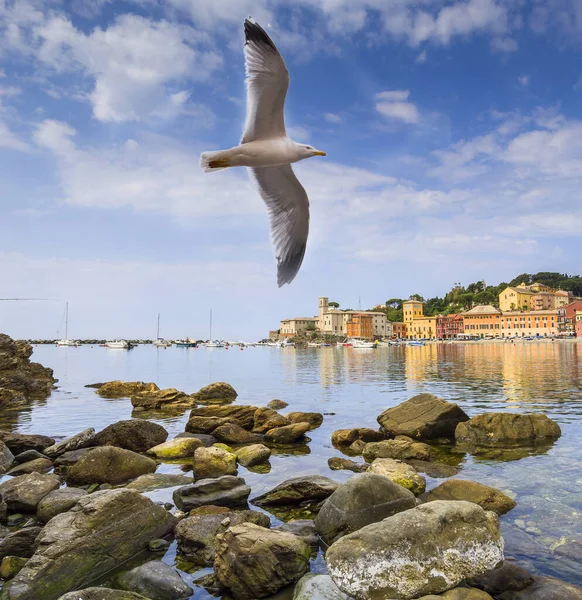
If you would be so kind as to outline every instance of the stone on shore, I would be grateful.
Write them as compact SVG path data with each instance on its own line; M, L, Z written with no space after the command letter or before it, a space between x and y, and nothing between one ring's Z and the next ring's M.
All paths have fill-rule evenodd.
M405 435L417 440L428 440L442 438L453 438L455 434L455 429L459 423L470 420L465 412L456 404L448 402L431 394L425 393L413 397L397 406L386 410L378 416L377 420L385 433L395 435Z
M426 474L430 477L438 479L439 478L446 478L455 476L460 472L459 468L444 463L421 461L422 460L411 459L406 462L415 468L417 472Z
M55 471L61 473L66 471L66 470L80 460L82 457L95 450L94 446L93 448L88 448L67 452L56 459L53 464Z
M293 600L351 600L350 597L343 593L335 584L329 575L325 575L312 573L308 573L302 577L297 584L294 590Z
M236 452L237 461L244 467L252 467L257 465L266 463L269 459L271 455L271 450L262 444L255 444L238 449Z
M379 431L368 428L353 428L351 429L341 429L333 432L331 438L332 444L337 447L351 446L355 441L361 441L365 443L376 442L386 439L386 435Z
M502 565L477 577L468 580L467 583L472 586L481 589L486 592L495 596L500 596L503 592L516 591L520 591L531 585L535 578L525 569L512 560L505 560Z
M124 489L118 489L94 493L80 499L72 509L51 519L38 538L38 547L34 555L24 568L2 591L1 600L55 600L68 591L78 589L106 574L144 549L150 540L163 537L172 531L176 524L176 519L167 511L136 491Z
M142 475L127 485L125 489L133 489L139 492L147 492L164 488L182 486L190 484L194 481L192 477L188 477L183 475L175 474L152 473L150 474Z
M200 440L202 446L206 447L210 447L218 441L214 436L207 434L197 433L184 432L177 434L175 439L188 438L195 438Z
M356 473L359 473L367 471L369 467L369 465L365 463L357 463L357 462L339 457L332 457L328 459L328 465L331 470L349 470Z
M286 415L286 417L290 423L309 423L311 430L317 429L323 422L323 414L316 412L291 412Z
M28 558L32 557L35 551L36 545L36 541L42 529L43 528L34 526L32 527L26 527L10 533L0 540L0 559L10 556L14 556Z
M305 433L311 429L310 423L302 422L272 429L266 432L264 439L265 442L276 446L282 446L291 445L301 441L305 440Z
M6 581L11 579L15 577L25 565L28 561L28 559L24 557L16 556L5 556L2 560L0 564L0 578Z
M131 396L131 403L134 408L139 408L145 410L159 410L177 408L185 409L196 405L195 401L185 393L174 388L168 388L169 389L147 391L143 391Z
M51 460L47 458L40 458L28 462L17 465L9 470L7 474L13 476L32 473L47 473L52 470L53 464Z
M430 461L431 455L431 449L428 445L402 436L396 439L369 443L364 447L362 454L364 458L367 462L372 462L377 458L389 458L401 460L408 460L413 459L426 461Z
M73 508L79 499L87 495L87 491L82 489L71 487L65 487L55 490L46 495L39 503L37 509L37 518L42 522L46 523L55 516Z
M326 499L339 487L338 483L326 477L318 475L311 475L292 478L284 481L271 490L262 495L257 497L252 500L252 504L262 507L265 506L282 506L301 505L313 503L318 503Z
M16 455L14 458L13 466L25 463L34 460L42 458L47 458L45 455L35 450L29 450ZM0 446L1 449L1 443Z
M401 461L388 458L378 458L372 462L368 470L369 473L375 473L386 477L395 483L411 491L414 495L418 496L424 492L426 488L426 479L417 473L415 469L409 465Z
M125 590L141 594L152 600L184 600L191 597L193 593L192 588L184 582L176 570L172 567L160 561L150 561L128 571L117 578L117 582L120 587Z
M129 398L138 394L141 392L148 392L160 390L159 388L154 382L147 383L138 381L134 382L127 382L117 380L109 382L103 383L95 392L102 397L111 399L128 397Z
M326 561L330 576L343 592L358 599L385 598L404 600L430 594L439 594L452 588L467 578L479 575L495 567L503 558L503 540L500 534L498 516L472 503L459 501L454 502L436 501L399 513L340 538L327 550Z
M211 434L217 427L230 423L235 423L235 420L227 417L213 417L193 416L188 421L185 427L186 432L204 435L205 434Z
M13 513L15 512L32 513L36 512L39 503L47 494L60 487L60 480L58 476L51 474L46 474L30 473L32 474L21 475L8 480L0 485L0 496L6 504L9 512Z
M42 453L51 458L55 458L69 451L72 451L80 449L93 445L95 437L95 431L93 428L89 428L81 432L54 444L44 449Z
M216 514L194 515L180 521L175 530L175 535L179 553L190 562L198 566L207 567L213 566L215 557L216 536L231 527L249 522L266 528L270 527L270 519L266 514L256 511L244 510L242 511L221 512Z
M58 600L151 600L137 593L126 591L100 587L92 587L81 590L67 593L58 598Z
M302 539L311 546L312 549L317 549L319 546L319 537L313 521L312 519L296 519L272 528L273 531L280 531L293 534Z
M278 399L275 399L270 401L267 405L268 408L275 410L280 410L286 408L289 404L286 402L282 400Z
M546 443L560 437L561 433L559 425L544 414L485 413L472 417L469 421L459 424L455 431L455 438L457 442L477 446L507 446L534 445L538 443Z
M0 475L5 473L11 468L15 461L15 458L13 454L5 443L0 441Z
M9 449L14 456L29 450L35 450L41 452L46 448L54 444L55 440L47 436L32 434L21 434L4 431L0 431L0 439Z
M491 596L485 592L478 589L472 588L467 588L463 587L461 588L455 588L446 592L438 597L444 600L494 600Z
M84 455L73 465L67 471L65 477L68 485L81 485L99 483L106 483L114 485L121 484L145 474L155 472L157 467L156 462L152 459L122 448L111 446L101 446Z
M331 544L341 537L358 530L372 523L378 522L399 512L413 508L417 505L417 500L411 492L381 475L370 473L363 473L352 477L345 483L339 486L324 503L314 521L317 530L321 537L327 544Z
M550 577L535 577L533 583L520 591L506 591L499 595L499 600L582 600L582 587L575 585Z
M218 405L230 403L236 399L238 395L235 389L229 384L225 382L216 382L202 388L197 392L191 395L194 401L200 404L205 404Z
M253 433L265 433L271 429L291 424L287 418L270 408L261 407L257 409L254 415Z
M161 444L167 440L168 432L160 425L146 420L136 419L130 419L117 422L110 425L96 435L96 444L100 446L113 446L139 453L144 452L157 445Z
M284 587L297 581L309 570L310 546L298 537L288 533L272 531L251 523L247 523L227 529L224 534L220 534L217 539L216 556L214 567L216 578L221 585L230 590L236 600L254 600L271 596Z
M485 510L489 510L493 511L499 515L503 515L513 509L516 505L515 501L499 490L479 483L467 480L450 479L423 495L421 499L425 502L429 502L437 500L465 500L479 505Z
M204 479L180 488L173 493L173 499L176 506L181 510L187 512L205 505L209 505L233 508L240 508L246 506L251 490L242 478L229 475L211 479Z
M27 401L26 396L22 392L10 389L4 387L0 387L0 407L10 407L12 408L19 405L24 405Z
M213 432L213 436L220 442L228 444L252 444L260 442L262 438L259 435L249 432L236 423L228 423L218 426Z
M202 446L202 442L196 438L174 438L151 448L147 452L148 455L161 459L174 459L193 456L196 449Z
M238 471L236 461L236 455L216 446L213 446L208 448L202 447L197 448L194 454L194 460L193 465L194 471L194 475L197 480L220 477L226 475L236 475Z
M254 417L257 407L249 405L236 405L228 406L211 405L193 409L190 413L190 421L195 417L213 418L227 418L229 422L235 422L245 429L251 431L254 425ZM186 425L186 431L196 432L191 429ZM200 433L212 433L208 431Z

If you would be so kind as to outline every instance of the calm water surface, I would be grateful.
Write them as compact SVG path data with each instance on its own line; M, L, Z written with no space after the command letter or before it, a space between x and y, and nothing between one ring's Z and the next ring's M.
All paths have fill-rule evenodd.
M582 584L580 563L554 556L552 548L566 540L582 538L582 343L562 342L533 342L517 344L475 343L382 348L377 350L356 350L348 348L325 348L301 350L261 347L242 349L196 349L139 347L127 352L96 347L64 348L37 346L32 359L52 368L60 383L49 399L21 411L0 413L0 427L20 432L67 436L93 426L97 431L118 420L132 418L130 399L104 400L85 384L116 379L154 381L162 388L174 387L190 393L213 381L228 381L240 393L237 402L263 406L276 397L289 402L288 410L324 412L324 425L310 434L309 454L272 456L272 472L260 475L239 469L256 496L291 476L319 473L342 482L352 473L328 470L327 458L341 454L330 445L331 432L340 428L362 426L377 427L376 415L420 392L430 392L459 404L470 416L487 411L542 412L559 422L563 435L549 450L513 461L477 459L468 455L450 453L445 459L462 465L460 477L495 486L516 498L519 506L501 519L507 556L517 557L530 570ZM183 432L188 412L158 420L173 435ZM148 494L156 500L171 500L171 489ZM158 471L180 473L179 466L164 464ZM210 597L199 587L192 597L198 600ZM314 562L314 570L325 569L320 555ZM173 564L175 558L175 547L163 559ZM437 480L427 479L429 488L439 485ZM200 574L184 574L188 582Z

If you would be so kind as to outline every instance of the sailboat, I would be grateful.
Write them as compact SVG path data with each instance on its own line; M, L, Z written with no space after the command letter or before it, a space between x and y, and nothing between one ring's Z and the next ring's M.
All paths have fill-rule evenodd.
M160 313L158 313L157 320L157 332L156 339L153 343L154 346L159 347L165 348L169 346L171 346L171 342L165 340L161 338L160 337L159 332L160 334Z
M78 341L68 339L68 302L66 302L65 317L65 338L57 341L56 344L57 346L70 347L76 347L80 345Z
M210 309L210 319L209 336L209 340L206 344L206 347L213 348L220 348L225 347L223 343L217 340L212 340L212 309Z

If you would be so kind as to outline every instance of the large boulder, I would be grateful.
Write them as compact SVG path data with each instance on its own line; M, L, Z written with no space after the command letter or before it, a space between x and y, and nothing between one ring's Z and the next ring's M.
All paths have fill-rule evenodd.
M297 581L309 570L310 546L298 537L288 533L272 531L251 523L247 523L227 529L225 533L218 536L214 569L217 580L224 587L230 590L236 600L254 600L270 596L284 587Z
M72 509L51 519L37 539L38 546L36 552L19 574L2 590L1 600L55 600L68 591L79 589L110 572L124 562L142 551L150 540L159 539L172 531L176 524L176 519L167 511L136 491L123 489L117 489L94 493L80 499Z
M152 459L122 448L111 446L101 446L84 455L72 466L66 472L66 480L68 485L81 485L97 483L108 483L114 485L121 484L147 473L154 473L157 467L156 462Z
M504 592L515 591L520 591L533 584L534 578L529 572L514 561L510 560L505 560L503 564L494 569L467 581L468 584L484 591L497 597Z
M227 418L231 422L235 422L248 431L252 430L254 423L254 417L257 407L248 405L238 405L226 406L212 405L193 409L190 413L190 419L196 417L213 418ZM187 424L186 431L192 431ZM209 432L200 432L204 434Z
M323 414L316 412L291 412L286 415L286 417L290 423L309 423L311 431L321 426L323 422Z
M159 459L175 459L193 456L196 449L202 447L202 442L196 438L175 438L157 445L147 451L148 455L153 456Z
M52 470L53 464L51 460L47 458L40 458L28 462L17 465L9 470L7 474L13 476L32 473L47 473Z
M22 392L2 387L0 387L0 406L3 407L9 406L11 408L16 406L25 404L27 401L26 396Z
M494 600L491 596L485 592L479 589L463 587L459 587L448 591L439 596L435 597L444 600Z
M37 509L37 516L40 521L46 523L56 515L67 511L74 507L78 500L88 494L88 492L79 488L69 487L64 487L55 490L46 495L39 503Z
M418 496L424 492L426 488L426 479L417 473L415 469L406 463L401 461L387 458L378 458L372 462L368 470L369 473L375 473L386 477L395 483L409 490L414 494Z
M285 417L274 410L270 408L261 407L257 409L254 415L254 423L252 431L255 433L265 433L269 430L278 427L289 425L290 421Z
M180 521L176 527L175 534L179 553L189 562L202 567L210 567L214 565L215 556L216 536L224 532L230 527L249 522L266 528L270 527L270 519L266 514L256 511L244 510L191 516Z
M163 488L183 486L193 483L193 478L177 474L155 473L142 475L127 485L126 488L136 490L140 492L147 492Z
M284 481L271 490L262 495L257 497L252 500L252 504L262 507L267 506L280 506L303 505L313 503L319 503L323 500L327 499L338 488L339 484L329 478L318 475L305 476L295 477Z
M365 443L376 442L386 439L386 435L384 433L368 428L353 428L349 429L343 429L337 430L332 433L331 439L333 446L341 448L350 446L357 441L361 441Z
M183 409L190 408L196 404L190 396L174 388L159 390L143 391L131 396L131 402L133 407L145 410L158 410L178 408Z
M208 417L196 415L191 417L190 418L185 427L187 433L203 435L211 434L214 430L220 426L231 423L236 423L235 419L227 417Z
M409 464L419 473L423 473L435 479L452 477L456 475L460 472L460 468L443 463L431 461L424 461L413 459L405 461Z
M575 585L550 577L535 577L533 583L520 591L507 591L499 595L500 600L582 600L582 587Z
M455 434L455 429L459 423L470 419L458 405L446 401L431 394L425 393L413 397L397 406L386 410L378 416L377 420L386 434L405 435L417 440L428 440L440 438L453 438Z
M107 427L96 435L95 441L97 445L104 446L114 446L137 452L145 452L151 448L166 441L169 433L160 425L149 421L138 419L130 419L117 422Z
M6 473L10 469L14 462L15 458L13 454L5 443L0 441L0 475Z
M472 417L469 421L459 424L455 431L455 438L457 442L477 446L507 446L534 445L538 443L546 443L560 437L561 433L559 425L544 414L487 413Z
M320 539L313 521L312 519L295 519L272 528L275 531L281 531L293 534L302 539L307 543L316 551L319 547Z
M81 590L67 593L58 598L58 600L151 600L137 593L126 591L100 587L92 587Z
M41 531L41 527L34 526L24 528L10 533L0 541L0 559L10 556L15 556L29 558L33 556L36 546L36 541Z
M310 423L305 422L295 423L285 426L274 428L267 431L264 437L265 442L275 446L284 446L294 444L298 442L305 441L305 433L311 429Z
M189 485L180 488L173 493L173 499L176 506L180 509L186 512L207 505L221 506L232 508L238 508L246 506L251 489L242 478L228 475L216 478L201 480Z
M343 592L360 600L375 598L408 599L430 594L438 594L454 587L464 579L484 573L497 565L503 558L503 540L500 534L498 517L494 513L485 511L473 503L436 501L399 513L343 537L329 547L326 557L329 574Z
M403 460L417 459L418 460L429 461L431 457L431 450L429 445L419 442L415 442L414 440L401 436L396 439L368 443L364 448L362 455L367 462L372 462L377 458L389 458Z
M245 467L252 467L267 462L271 455L271 450L262 444L254 444L238 449L236 452L237 459L240 464Z
M252 444L260 442L262 438L259 435L249 432L236 423L228 423L219 426L214 430L212 435L220 442L228 444Z
M370 473L363 473L352 477L344 484L339 486L324 503L315 519L315 525L320 536L327 544L331 544L342 536L353 532L372 523L378 522L399 512L413 508L417 505L417 500L412 493L381 475Z
M105 398L116 398L131 397L136 395L141 392L149 392L159 390L158 386L154 382L147 383L138 381L132 382L126 382L117 380L102 384L96 391L97 394Z
M36 512L39 502L48 494L60 487L60 480L58 476L49 474L32 473L15 477L6 481L0 485L0 496L7 506L9 512L17 512L32 513Z
M490 510L500 515L507 513L516 506L516 502L499 490L479 483L467 480L450 479L423 495L421 499L426 502L438 500L465 500L479 505L485 510Z
M117 582L120 587L125 590L139 593L152 600L186 600L192 596L193 590L182 579L174 568L160 561L151 561L134 568L118 577Z
M43 452L47 457L55 458L69 451L72 451L80 449L93 445L95 437L95 431L93 428L89 428L81 432L52 445L44 449Z
M236 455L216 446L213 446L208 448L204 447L197 448L194 454L194 459L193 466L196 480L220 477L226 475L236 475L238 471L236 461Z
M235 389L229 384L225 382L216 382L202 388L197 392L193 393L191 396L196 403L203 404L210 404L217 405L226 404L234 401L238 395Z
M297 584L294 591L293 600L350 600L349 596L343 593L335 584L329 575L325 575L309 573L302 577Z
M32 434L21 434L4 431L0 431L0 439L10 450L15 455L22 453L29 450L35 450L41 452L46 448L54 444L55 440L48 436Z

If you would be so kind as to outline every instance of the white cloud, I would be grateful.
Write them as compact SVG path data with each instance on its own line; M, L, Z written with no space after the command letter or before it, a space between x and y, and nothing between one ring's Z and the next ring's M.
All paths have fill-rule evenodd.
M342 116L338 114L334 113L329 113L329 112L323 114L324 119L328 122L334 124L338 124L342 122L343 120Z
M22 139L17 135L10 130L7 125L0 121L0 148L3 148L22 152L26 152L30 150L29 145Z
M307 142L310 138L310 132L308 128L304 126L298 125L292 126L286 126L287 134L293 140L300 142Z
M412 103L408 102L409 90L397 90L393 91L386 91L376 94L376 109L382 116L412 124L417 123L420 119L420 115L416 106Z
M525 86L524 87L528 85L530 79L528 75L523 75L518 77L518 82L521 86Z
M491 48L493 52L500 53L506 53L515 52L518 50L518 46L517 42L513 39L509 37L495 37L491 42Z
M416 57L415 62L418 64L424 64L427 60L427 52L428 51L424 50Z

